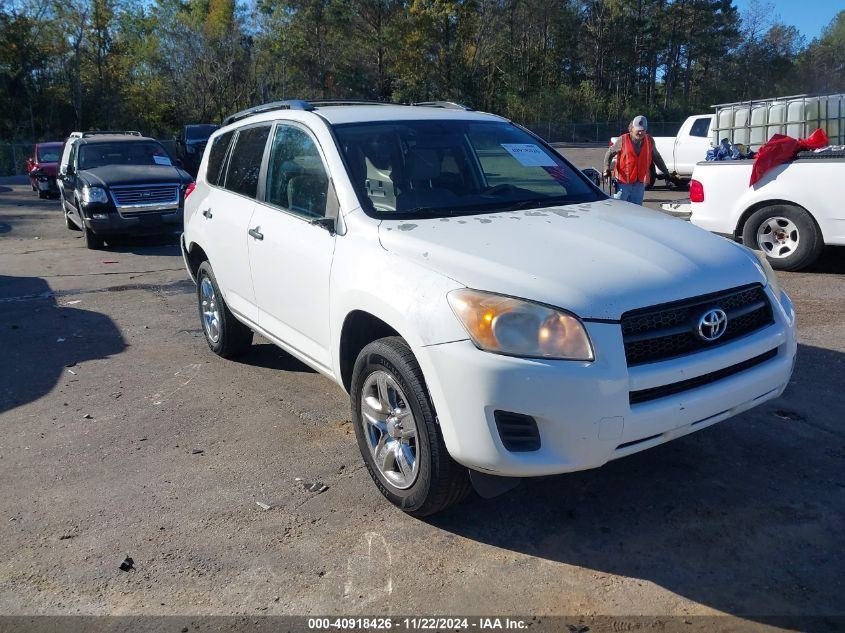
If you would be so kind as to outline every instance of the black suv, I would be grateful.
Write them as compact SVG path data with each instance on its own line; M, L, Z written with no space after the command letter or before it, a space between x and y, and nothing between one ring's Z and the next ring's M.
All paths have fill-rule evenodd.
M186 171L174 165L163 146L154 139L143 137L137 132L114 132L100 133L73 133L68 140L59 168L61 199L67 229L83 231L87 247L91 249L101 248L111 236L160 234L180 230L182 226L185 189L194 180Z
M177 150L177 158L182 161L183 168L196 177L203 154L207 142L211 134L219 128L219 125L207 124L189 124L182 128L176 138Z

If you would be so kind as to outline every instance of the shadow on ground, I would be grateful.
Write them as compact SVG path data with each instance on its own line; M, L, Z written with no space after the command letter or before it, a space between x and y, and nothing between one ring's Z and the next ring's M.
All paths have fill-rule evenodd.
M307 373L316 373L316 371L303 363L282 349L271 343L255 343L247 353L232 360L243 364L263 368L279 370L288 372Z
M116 236L110 239L106 237L106 244L101 250L105 253L129 253L154 256L178 256L181 260L181 250L179 246L179 234L172 233L158 235L142 236Z
M62 374L74 364L119 354L126 348L126 344L114 321L99 313L58 305L46 281L37 277L13 277L0 275L0 348L2 355L0 366L0 414L42 397L54 387Z
M613 462L597 470L527 481L511 493L492 500L473 498L430 521L439 528L495 547L587 569L652 582L670 592L722 612L763 621L766 616L843 615L843 541L845 521L845 435L841 423L845 416L840 392L845 380L845 354L801 345L795 380L783 397L736 418L655 449Z

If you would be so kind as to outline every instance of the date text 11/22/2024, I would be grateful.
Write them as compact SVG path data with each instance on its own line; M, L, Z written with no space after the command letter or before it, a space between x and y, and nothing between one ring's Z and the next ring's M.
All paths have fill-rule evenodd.
M392 629L405 630L469 630L473 629L484 630L519 630L528 628L528 623L521 619L502 617L476 617L472 618L434 617L403 617L399 618L383 617L337 617L333 618L309 618L307 624L308 630L329 630L333 629L348 630L388 630Z

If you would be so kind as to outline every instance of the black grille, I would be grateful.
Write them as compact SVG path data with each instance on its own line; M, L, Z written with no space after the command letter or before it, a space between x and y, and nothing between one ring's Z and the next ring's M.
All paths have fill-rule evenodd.
M538 429L535 419L525 415L497 410L493 414L500 437L505 448L512 452L526 452L539 450L541 443Z
M773 323L772 309L762 286L756 284L740 288L663 305L635 310L623 314L621 323L628 367L671 358L714 347L755 331ZM721 337L711 343L697 336L698 321L705 312L718 307L726 313L728 320L727 329Z
M162 185L160 186L132 187L112 187L112 193L118 206L178 204L179 198L179 189L178 185Z
M665 397L709 384L751 368L777 356L777 348L761 355L720 370L694 378L653 388L630 392L629 397L630 404L637 404Z

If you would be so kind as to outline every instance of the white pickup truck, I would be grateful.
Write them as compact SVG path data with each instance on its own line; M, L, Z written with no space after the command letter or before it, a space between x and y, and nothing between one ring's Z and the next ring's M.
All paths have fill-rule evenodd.
M807 267L816 260L825 245L845 245L845 208L838 193L839 183L845 181L845 152L802 152L796 160L780 165L766 173L752 188L749 184L754 161L750 160L715 162L701 162L696 165L690 187L690 221L695 225L742 242L750 248L764 252L775 269L797 270Z

